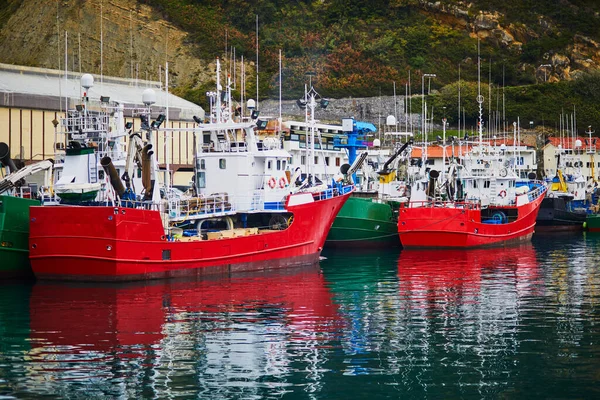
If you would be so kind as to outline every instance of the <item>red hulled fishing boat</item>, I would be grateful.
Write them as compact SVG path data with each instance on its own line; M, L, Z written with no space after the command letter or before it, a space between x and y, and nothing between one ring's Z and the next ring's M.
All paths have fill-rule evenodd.
M497 195L499 202L485 204L479 199L466 199L462 201L443 201L429 195L423 200L414 200L401 205L399 216L398 229L401 243L404 248L461 248L499 246L529 240L533 234L538 212L547 188L542 182L530 182L517 187L513 179L503 182L492 177L472 177L460 179L461 186L486 187L485 181L493 181L495 185L487 184L492 188L498 184L505 185L506 189L501 189ZM437 171L431 171L430 175L437 177ZM433 185L435 179L431 179L429 186Z
M32 207L30 213L30 257L36 277L44 279L89 280L133 280L205 274L219 270L241 271L306 264L318 261L327 234L335 217L350 194L314 200L313 194L295 194L288 197L285 207L285 221L291 221L285 229L257 228L236 228L210 232L206 240L199 236L175 238L166 235L159 211L124 207L74 206ZM248 219L262 214L247 214Z
M234 122L231 110L231 94L229 84L225 103L221 104L221 91L217 91L214 118L207 124L196 117L193 185L186 194L170 186L153 150L153 141L165 116L161 114L150 124L155 95L147 89L142 98L147 108L141 115L141 132L129 132L128 155L124 171L112 163L111 156L100 152L111 144L94 143L93 139L102 136L96 132L88 137L84 128L69 133L61 184L62 193L80 193L82 184L96 188L89 196L68 196L68 205L62 197L59 205L32 207L30 218L30 259L36 278L48 279L98 281L147 279L206 274L217 270L236 271L262 269L313 263L318 260L326 237L335 217L353 190L353 186L339 183L323 184L308 173L303 179L286 167L290 156L277 138L259 138L256 133L260 120ZM161 130L167 135L191 128ZM96 160L101 158L102 174L98 174ZM141 176L141 188L138 180L129 178ZM95 182L84 181L94 176Z

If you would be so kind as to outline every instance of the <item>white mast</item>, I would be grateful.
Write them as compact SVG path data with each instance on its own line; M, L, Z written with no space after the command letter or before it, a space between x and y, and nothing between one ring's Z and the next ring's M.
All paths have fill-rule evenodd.
M258 13L256 16L256 93L257 93L256 97L256 101L255 105L257 111L259 108L259 43L258 39L259 27L259 22Z
M221 92L220 75L221 71L220 62L219 58L217 58L216 63L216 101L215 109L216 107L216 121L217 123L221 123Z
M169 150L168 142L171 137L170 133L168 132L169 124L169 83L168 62L166 62L165 73L165 83L166 103L166 107L165 124L166 122L165 131L165 163L166 173L165 180L166 178L165 186L170 188L171 184L170 173Z
M279 113L278 126L279 132L277 133L281 134L282 126L282 52L280 48L279 53Z
M483 103L484 99L481 93L480 65L480 42L478 39L478 91L477 102L479 106L479 118L478 123L479 143L480 149L483 143Z
M240 75L240 86L241 102L240 121L243 121L244 115L244 111L245 105L244 101L245 87L245 72L244 57L242 54L241 58Z
M65 29L65 110L68 110L68 33Z
M458 137L460 140L461 136L461 67L459 62L458 69Z
M408 79L408 100L409 110L410 128L410 132L413 133L412 111L412 105L411 86L411 73L409 69L408 74L409 72Z
M396 119L397 122L397 110L396 93L396 84L394 80L393 83L393 87L394 105L394 116Z
M133 69L133 23L132 10L130 10L130 79L133 79L133 74L134 76Z
M100 21L100 47L101 45L100 52L100 68L101 86L101 90L102 92L103 76L103 1L101 0L100 5L101 10Z

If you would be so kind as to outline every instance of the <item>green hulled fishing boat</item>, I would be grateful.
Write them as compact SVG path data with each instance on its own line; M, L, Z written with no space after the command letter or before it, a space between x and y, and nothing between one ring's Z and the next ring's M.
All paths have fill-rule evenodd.
M0 196L0 278L8 278L31 277L33 276L30 266L28 245L29 235L29 207L41 204L36 200L11 196Z
M326 246L337 247L387 247L400 245L397 224L397 212L393 208L393 203L385 202L379 202L377 198L361 197L356 196L350 197L341 209L332 226L326 242Z
M600 232L600 214L588 214L585 221L584 226L585 229L590 232Z
M0 279L5 278L33 277L29 259L29 206L40 205L41 201L31 198L38 194L36 189L26 185L25 178L38 172L51 170L53 164L48 160L39 162L19 168L11 158L9 146L5 142L0 142ZM46 173L46 180L49 178Z
M356 248L361 247L381 247L400 246L397 223L399 200L404 194L405 190L404 184L396 179L396 171L392 166L394 160L404 152L410 150L408 141L393 153L392 157L387 151L385 156L386 161L381 169L376 172L377 189L361 190L360 188L348 199L334 221L327 238L325 246L330 247ZM375 132L374 124L345 119L342 124L345 135L334 138L334 146L348 150L349 165L342 166L341 171L345 176L353 176L353 181L356 182L355 172L363 166L363 180L366 176L365 168L370 169L368 142L363 138ZM357 149L366 150L357 157Z

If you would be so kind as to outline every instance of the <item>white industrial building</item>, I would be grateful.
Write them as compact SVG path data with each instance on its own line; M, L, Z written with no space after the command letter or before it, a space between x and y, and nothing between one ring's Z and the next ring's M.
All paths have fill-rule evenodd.
M124 104L126 120L132 122L135 129L140 123L131 110L143 107L142 92L149 87L156 91L156 102L152 107L153 115L165 114L168 105L169 128L194 128L193 116L204 119L204 110L195 104L162 90L160 82L119 78L94 75L94 85L87 92L81 87L80 80L82 74L48 69L17 66L0 63L0 141L9 144L12 158L28 162L54 158L56 148L62 145L56 142L54 121L58 121L64 114L66 109L74 109L83 102L84 95L89 99L88 108L99 107L101 99ZM192 174L194 141L192 132L181 131L173 133L171 137L169 161L170 167L174 173L176 184L186 184ZM159 133L155 139L159 164L165 164L164 135Z

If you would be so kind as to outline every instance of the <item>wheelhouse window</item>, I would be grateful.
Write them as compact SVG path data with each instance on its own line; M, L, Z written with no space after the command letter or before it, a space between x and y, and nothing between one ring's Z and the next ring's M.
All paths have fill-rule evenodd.
M267 163L267 168L268 170L272 170L273 166L272 168L272 160L268 160Z
M341 164L341 159L338 157L336 157L335 165L339 167Z
M204 171L198 171L196 175L197 188L206 188L205 173Z
M201 159L200 162L200 167L201 169L205 169L205 159Z
M226 169L226 159L219 159L219 168L222 169Z
M277 170L281 170L281 160L277 160Z

